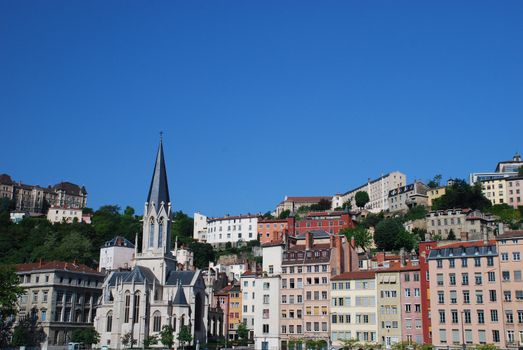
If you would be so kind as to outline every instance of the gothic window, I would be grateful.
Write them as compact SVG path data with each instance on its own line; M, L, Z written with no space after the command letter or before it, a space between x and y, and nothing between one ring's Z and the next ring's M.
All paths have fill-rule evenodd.
M139 317L139 312L140 296L140 292L136 292L134 296L133 311L133 323L138 323Z
M160 312L156 311L153 315L153 331L156 332L160 332L161 330L161 317Z
M128 323L129 322L130 308L130 296L129 292L126 292L125 297L125 302L124 319L124 323Z
M112 311L109 311L107 314L107 321L106 328L106 332L111 332L112 330Z
M159 229L158 242L158 246L159 248L162 247L163 234L164 224L163 217L159 222Z
M149 240L148 244L149 248L153 248L154 244L154 220L155 219L151 218L149 228Z

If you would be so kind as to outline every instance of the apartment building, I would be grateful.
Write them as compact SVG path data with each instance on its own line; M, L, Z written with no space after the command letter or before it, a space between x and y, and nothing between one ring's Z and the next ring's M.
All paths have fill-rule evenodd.
M486 239L493 237L497 226L494 216L484 214L479 210L461 209L448 209L429 212L426 217L427 227L427 239L434 239L438 237L441 239L446 239L452 230L456 238L464 241Z
M494 172L485 172L471 173L469 178L470 184L474 184L479 181L499 179L515 176L517 176L520 167L523 166L523 162L519 153L516 153L511 160L504 161L498 162Z
M193 238L198 241L201 242L207 242L207 216L204 215L196 211L193 215Z
M221 324L221 328L219 333L225 337L225 339L229 339L230 306L230 290L234 287L229 284L220 290L214 293L214 296L216 300L216 305L222 310L223 314L223 320Z
M396 171L380 176L379 178L372 180L369 179L366 183L356 188L342 194L337 194L332 197L332 209L342 207L344 203L349 202L353 208L356 208L355 196L357 192L364 191L368 193L370 201L364 208L374 213L390 209L389 208L388 197L389 192L392 190L406 185L406 175L398 171Z
M20 286L25 289L25 293L20 297L18 319L26 317L37 317L47 337L42 345L43 350L66 346L69 341L74 330L93 326L98 300L102 292L102 286L105 275L82 264L52 261L54 262L45 262L22 264L16 265L16 272L20 280Z
M506 195L507 201L506 203L513 207L517 209L519 206L523 206L523 176L515 176L506 179L506 186L505 186L507 193Z
M255 297L256 303L259 307L259 311L255 312L254 329L254 333L255 349L268 350L280 350L280 305L279 301L280 297L280 275L269 275L267 274L256 279L255 290Z
M427 192L427 205L430 209L431 208L434 202L434 200L439 198L446 194L446 186L440 186L442 187L433 188L429 188Z
M385 268L381 270L376 270L377 296L378 330L378 341L386 348L390 350L391 346L401 341L402 337L401 314L401 297L400 274L399 270Z
M481 185L482 191L486 198L490 200L493 205L498 204L503 204L508 202L507 195L506 180L509 178L498 178L494 179L489 179L481 181Z
M317 230L321 230L331 234L337 235L342 229L355 227L350 214L344 211L329 211L327 212L312 212L307 214L306 216L299 220L294 217L288 217L288 225L289 233L294 236L297 235L302 235L309 231Z
M116 236L115 238L106 242L100 250L99 263L99 271L102 272L120 269L130 269L136 252L135 245L124 237L120 236Z
M421 302L421 278L419 262L416 260L407 261L403 266L395 267L399 270L401 291L400 299L401 313L401 327L402 341L412 344L412 343L423 344L423 324Z
M461 242L437 246L430 250L427 260L429 267L431 298L430 302L432 330L432 342L437 349L459 348L476 344L493 344L504 349L507 344L504 337L505 329L503 320L502 289L499 281L501 277L498 250L496 246L496 241L480 241Z
M378 341L377 335L378 331L377 327L376 302L377 295L374 271L353 271L340 274L331 278L331 303L330 312L332 345L337 346L343 345L342 340L355 339L361 343L374 343Z
M261 244L265 244L274 241L278 241L282 240L284 235L288 233L288 221L291 218L285 219L270 219L258 218L258 238Z
M428 200L427 191L430 189L425 184L419 181L415 181L414 183L399 187L395 189L390 190L388 194L388 206L390 212L406 211L410 208L416 206L428 206Z
M300 208L306 206L310 206L314 204L318 204L321 201L332 201L332 196L285 196L284 200L280 202L277 206L275 210L275 216L279 216L282 212L288 210L292 213L296 213Z
M357 269L357 256L354 246L343 236L330 234L324 231L310 231L304 234L288 238L288 244L283 253L281 267L280 327L281 349L287 349L290 340L294 338L311 339L322 339L329 343L330 333L329 307L330 303L329 288L331 275L335 275Z
M207 218L207 223L206 242L216 247L223 247L228 243L235 247L242 242L246 242L257 239L258 235L257 231L258 223L258 216L256 215L246 214L248 215L232 216L227 216L219 218Z
M503 318L505 329L505 336L507 347L512 348L517 348L523 346L523 281L522 276L523 264L521 258L523 251L523 230L517 231L509 231L496 237L498 251L499 255L500 277L501 289L503 294L499 296L504 307L499 311L504 313L498 317Z
M228 290L229 296L228 319L228 335L229 339L238 339L237 329L239 325L243 322L242 309L242 297L241 288L239 284L235 284Z
M90 214L83 214L83 210L80 208L53 207L52 207L47 210L47 219L52 223L68 223L79 222L77 223L84 222L90 224L91 218Z
M242 322L246 325L249 330L249 339L254 339L255 313L256 309L255 292L256 279L257 275L254 271L249 270L242 274L240 279L240 283L242 295Z

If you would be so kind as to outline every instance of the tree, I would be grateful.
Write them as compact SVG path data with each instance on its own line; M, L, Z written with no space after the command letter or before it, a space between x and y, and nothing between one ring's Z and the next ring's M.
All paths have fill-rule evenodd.
M171 349L174 343L174 337L173 333L174 331L172 326L170 325L164 325L160 333L160 340L163 345L170 349Z
M488 209L488 212L499 217L502 222L506 224L511 226L512 229L518 229L519 224L521 221L521 214L519 210L515 209L507 204L505 203L503 204L498 204L494 205Z
M193 252L194 262L195 267L201 269L205 268L209 266L209 262L213 262L215 259L215 252L212 246L207 243L193 242L189 244L189 249Z
M479 345L474 346L475 350L496 350L499 348L493 344L479 344Z
M148 335L150 336L145 336L143 342L144 348L150 348L151 345L155 345L158 343L158 339L156 335Z
M523 175L523 166L520 166L518 170L518 173L520 176Z
M345 235L349 241L352 238L354 238L356 246L361 248L365 252L369 249L372 244L373 238L369 231L362 225L359 225L353 228L347 228L340 231L340 233Z
M313 204L310 206L310 210L316 211L320 211L327 210L331 209L331 201L327 199L321 199L317 204Z
M390 219L386 219L377 224L374 235L374 241L378 249L381 250L390 251L395 249L397 250L404 248L408 250L412 249L415 243L414 235L406 231L400 218L392 218Z
M343 349L348 350L353 350L354 348L358 348L360 345L357 339L352 338L350 339L339 339L343 346Z
M249 334L249 330L243 322L238 326L237 332L240 342L241 345L247 345L248 338Z
M0 319L5 319L10 316L15 314L17 310L16 305L18 298L24 293L24 289L19 286L19 279L15 272L14 268L10 266L6 265L0 265Z
M447 236L447 240L456 240L456 236L453 230L454 229L450 229L450 230Z
M77 342L82 343L90 347L93 344L97 344L100 340L100 336L98 332L96 331L94 327L86 327L88 328L78 329L74 330L72 333L71 339L73 342Z
M433 350L433 345L431 344L426 343L422 345L419 348L419 350Z
M464 180L459 179L455 179L452 185L447 187L444 195L434 200L432 209L437 210L441 210L457 208L466 208L483 210L492 206L490 202L482 193L481 183L477 183L473 186L468 185Z
M178 211L174 213L172 221L171 229L173 242L177 236L180 242L186 244L192 242L193 238L194 222L193 218L190 217L186 214L181 211Z
M410 208L409 208L408 212L405 214L404 219L405 221L414 220L425 219L428 212L428 210L423 206L414 206Z
M315 350L319 350L328 343L323 339L309 339L305 341L306 347L306 349Z
M436 188L440 187L440 183L442 178L442 175L440 174L433 176L433 179L432 179L427 182L427 186L430 188Z
M137 344L137 340L133 338L133 336L131 332L127 332L129 333L125 333L121 338L122 344L126 347L133 347L131 346Z
M370 200L368 193L365 191L358 191L357 193L356 191L355 198L356 206L359 208L364 208L365 206Z
M190 343L192 340L193 339L189 329L186 325L182 325L184 326L181 326L177 339L181 344L183 349L184 347L185 349L185 344L188 343Z
M284 210L283 210L278 217L280 219L285 219L289 217L291 213L292 212L288 209Z
M419 346L414 342L404 341L400 341L402 342L398 342L392 345L392 349L395 350L401 350L418 349Z
M11 345L14 346L18 346L35 347L40 345L47 337L42 327L37 324L36 310L32 310L32 314L19 320L18 324L14 327Z

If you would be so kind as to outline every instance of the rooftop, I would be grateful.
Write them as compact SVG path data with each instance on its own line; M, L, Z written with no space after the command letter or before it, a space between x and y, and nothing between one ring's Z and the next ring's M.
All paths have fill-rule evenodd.
M103 275L103 274L83 264L58 261L52 261L50 262L41 262L18 264L15 267L17 272L26 272L44 270L59 270L77 272L93 274L99 275Z
M367 270L369 271L357 271L345 272L331 278L332 281L343 280L355 280L370 279L374 279L375 277L375 271L371 270Z

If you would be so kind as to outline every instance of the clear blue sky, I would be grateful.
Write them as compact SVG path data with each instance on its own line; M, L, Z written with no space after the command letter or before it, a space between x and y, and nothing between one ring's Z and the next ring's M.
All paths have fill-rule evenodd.
M467 177L470 171L493 170L497 161L510 158L516 151L523 152L523 1L205 1L0 1L0 170L26 183L45 185L67 180L87 186L90 206L96 208L104 204L132 205L141 214L149 185L160 130L164 131L166 158L173 206L191 214L195 209L214 216L271 210L285 195L322 195L343 192L387 171L400 170L410 179L427 179L440 172L446 177Z

